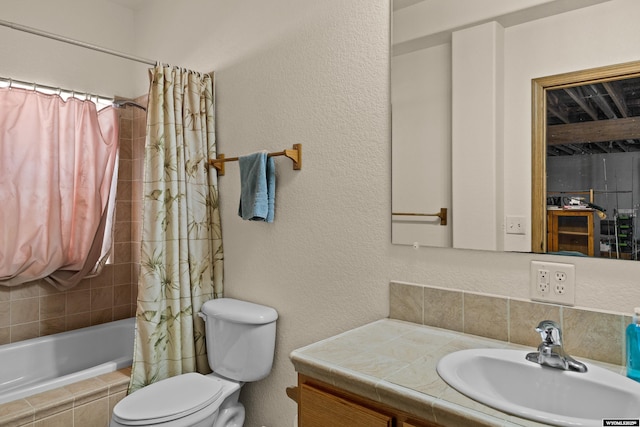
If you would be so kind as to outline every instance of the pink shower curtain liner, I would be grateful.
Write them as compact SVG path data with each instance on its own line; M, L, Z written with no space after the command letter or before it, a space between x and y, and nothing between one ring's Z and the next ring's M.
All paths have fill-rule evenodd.
M0 90L0 285L12 286L41 278L45 279L59 289L67 289L74 286L94 268L101 255L104 231L107 221L109 195L118 155L118 131L116 110L110 107L98 112L94 103L73 98L66 101L56 95L48 95L34 91L11 88Z

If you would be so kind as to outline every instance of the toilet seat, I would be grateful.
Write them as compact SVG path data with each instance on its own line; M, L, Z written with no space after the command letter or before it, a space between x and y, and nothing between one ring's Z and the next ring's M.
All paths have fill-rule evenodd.
M214 378L196 373L188 373L169 378L147 386L131 394L117 404L113 411L113 420L124 425L146 425L164 423L188 416L212 404L222 396L223 385Z

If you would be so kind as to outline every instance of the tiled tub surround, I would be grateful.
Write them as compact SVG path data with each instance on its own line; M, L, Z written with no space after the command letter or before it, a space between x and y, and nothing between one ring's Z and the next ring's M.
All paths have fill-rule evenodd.
M470 399L448 386L437 374L436 365L441 357L455 351L472 348L510 348L530 351L532 347L526 347L502 341L391 319L383 319L294 351L290 355L296 371L347 391L405 412L425 420L449 427L500 426L540 426L544 425L498 411ZM581 359L622 374L624 367Z
M534 329L541 320L549 319L557 322L561 325L563 336L563 346L569 355L619 365L625 365L625 348L624 329L631 321L631 316L623 314L593 311L584 309L515 299L399 282L390 282L390 318L490 338L515 344L537 347L540 343L540 336Z
M62 292L57 290L42 280L27 283L13 287L0 286L0 345L126 318L135 315L137 292L137 280L141 217L141 205L146 117L144 111L136 108L118 109L120 129L120 157L114 228L114 250L111 264L107 264L99 276L81 281L75 288ZM136 102L146 105L146 96L138 98Z
M0 405L0 426L7 427L108 427L114 405L125 397L130 377L130 367L68 385L61 388L30 396L26 398Z

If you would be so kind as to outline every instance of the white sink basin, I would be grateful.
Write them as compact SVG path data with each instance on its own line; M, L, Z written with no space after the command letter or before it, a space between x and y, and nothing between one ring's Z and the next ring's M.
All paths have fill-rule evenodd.
M586 364L589 370L585 373L581 373L540 366L525 359L526 351L495 349L474 349L458 351L444 356L437 365L437 371L444 381L463 394L490 407L524 418L543 423L560 426L603 426L603 419L640 419L640 384L623 376L591 364Z

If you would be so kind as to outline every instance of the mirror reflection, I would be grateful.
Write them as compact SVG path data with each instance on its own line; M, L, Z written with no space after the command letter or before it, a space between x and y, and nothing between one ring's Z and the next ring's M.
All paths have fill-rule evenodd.
M413 10L430 6L425 2L410 0L393 0L393 31L391 67L392 141L392 192L392 214L391 219L392 243L412 246L452 247L452 194L451 101L451 43L439 41L431 44L422 37L430 26L422 18L410 23L409 19L421 14ZM405 46L412 43L414 38L422 38L419 46Z
M546 222L546 232L534 228L533 251L570 255L635 260L639 257L637 217L640 206L640 192L638 177L640 162L640 64L635 63L573 73L534 80L534 115L543 106L544 114L539 114L538 123L534 123L534 172L545 177L544 188L534 192L539 198L533 201L533 221ZM537 165L535 159L542 156L545 161Z
M633 144L640 139L634 132L627 134L622 125L633 128L637 108L631 83L618 82L640 76L640 70L629 66L610 66L584 72L539 80L541 98L534 103L534 122L531 115L531 79L547 75L637 59L633 42L638 30L631 22L639 3L626 0L590 0L567 2L497 0L490 5L466 0L394 0L391 70L392 128L391 231L393 244L481 250L567 254L617 259L637 259L637 162ZM448 225L442 226L439 218L415 215L439 213L442 207L448 210ZM606 124L623 135L588 128ZM618 28L619 32L592 32L593 27ZM534 152L531 148L531 132L537 132ZM552 131L547 152L547 122ZM572 140L575 131L581 132L582 141Z

